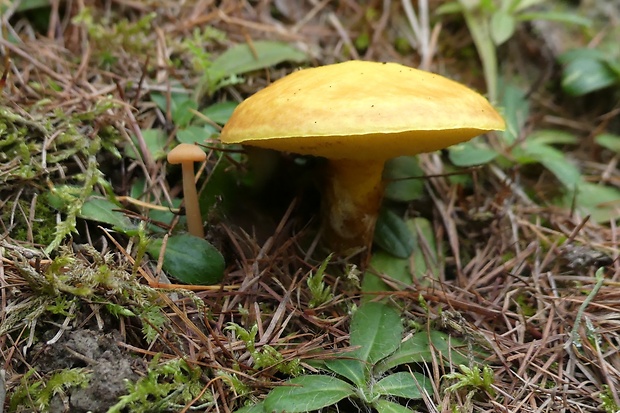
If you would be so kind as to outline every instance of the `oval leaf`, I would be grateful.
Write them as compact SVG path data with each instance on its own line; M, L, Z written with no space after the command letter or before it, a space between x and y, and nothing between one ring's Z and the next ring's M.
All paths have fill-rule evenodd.
M91 197L85 201L81 208L79 216L84 219L91 220L108 224L120 230L127 231L134 230L135 226L124 214L118 211L119 206L105 198L95 197Z
M412 410L402 405L381 398L373 402L373 405L378 413L412 413Z
M230 48L214 60L208 70L210 79L220 79L226 76L236 75L276 65L285 61L300 62L307 60L306 54L300 51L289 44L275 41L254 41L251 48L248 44L239 44Z
M223 277L225 265L224 259L220 252L211 244L206 240L187 234L182 234L169 237L167 242L163 264L163 269L173 277L187 284L208 285L215 284L221 281ZM159 239L152 240L147 248L148 253L158 260L163 240Z
M386 208L382 208L377 221L374 236L374 242L383 249L394 256L401 258L408 258L415 247L415 240L409 229L403 220L397 214Z
M379 302L369 302L361 306L353 315L350 328L350 345L354 347L361 346L355 352L356 356L361 360L370 364L374 364L394 352L398 347L402 338L403 328L399 313L391 306L387 304Z
M200 112L211 120L221 125L225 124L227 122L235 108L237 107L238 103L229 101L224 101L211 105L202 111Z
M412 156L402 156L390 160L386 164L384 171L383 177L387 184L385 191L385 198L400 202L407 202L418 199L422 196L424 188L424 180L422 178L424 173L418 164L416 157Z
M396 372L382 379L373 387L373 391L375 394L413 399L418 399L422 398L422 394L421 389L432 394L432 386L429 378L419 373L401 372Z
M464 167L486 164L498 156L497 152L482 142L469 141L469 142L462 143L448 148L449 158L452 163L457 166Z
M416 333L408 339L400 344L398 349L376 366L374 373L379 374L403 364L432 362L434 360L433 355L441 354L444 358L440 361L446 366L450 360L454 365L463 364L469 364L469 359L458 352L458 348L467 348L463 341L442 332L431 330L430 332L422 331ZM431 345L434 350L431 350Z
M565 92L573 96L579 96L608 87L612 85L620 80L607 63L602 60L583 58L574 60L567 64L563 69L562 86Z
M491 36L495 45L499 46L509 39L514 33L516 25L515 20L512 14L507 11L503 10L497 10L492 16L490 23L490 28Z
M276 388L271 391L264 401L264 407L266 412L282 412L293 413L314 411L334 404L343 399L354 395L355 391L353 387L344 381L334 377L322 375L316 375L314 376L303 376L297 377L288 381L281 386Z

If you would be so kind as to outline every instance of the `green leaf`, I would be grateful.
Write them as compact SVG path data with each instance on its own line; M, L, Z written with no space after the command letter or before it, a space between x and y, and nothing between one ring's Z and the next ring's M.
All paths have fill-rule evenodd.
M375 293L386 291L394 290L384 282L378 274L383 274L393 279L401 281L406 285L410 285L412 281L409 259L398 258L382 250L374 252L369 263L369 267L364 274L361 288L363 293L362 300L363 303L375 298Z
M187 234L169 236L167 243L164 257L163 266L164 270L177 279L185 283L190 284L210 285L220 282L223 277L225 265L224 259L220 252L211 244L206 240ZM147 252L156 259L158 260L163 241L162 239L154 239L149 244L147 248Z
M412 218L405 222L409 230L416 240L416 245L428 244L428 251L416 247L409 258L399 258L380 250L373 253L368 268L364 274L362 282L362 303L375 298L377 292L394 290L386 284L381 277L385 276L399 282L406 286L413 285L413 280L424 283L423 277L430 275L431 277L437 279L439 272L439 267L433 229L431 223L423 218Z
M368 379L370 370L373 364L392 353L399 345L403 330L402 324L398 312L387 304L376 302L369 302L363 304L353 315L350 328L350 345L355 349L339 359L326 360L325 364L327 368L348 379L358 387L363 387Z
M421 363L433 361L431 346L435 349L435 354L442 353L444 364L451 360L453 364L469 364L468 359L456 350L466 346L463 342L442 332L431 330L430 332L422 331L415 333L408 339L400 344L399 348L388 357L383 360L375 367L374 372L377 375L401 365L412 363Z
M335 373L349 380L358 387L363 387L366 382L366 372L367 370L364 362L356 358L357 356L355 350L341 355L342 358L330 359L325 361L325 367ZM344 358L346 357L352 357L350 358Z
M183 129L178 130L176 137L178 142L183 143L187 143L191 144L198 143L203 143L212 136L218 133L218 132L214 126L207 124L202 126L189 126Z
M265 413L264 402L260 402L249 406L240 407L242 408L235 410L235 412L234 413Z
M400 258L406 258L410 256L415 246L415 240L409 229L402 218L387 208L382 208L378 217L375 229L374 240L375 243L389 253Z
M238 102L224 101L211 105L205 109L200 112L214 122L223 125L227 122L235 108L238 106Z
M432 386L430 380L430 378L416 372L412 373L408 372L399 372L388 375L375 384L372 389L374 394L412 399L418 399L422 398L422 394L421 389L425 390L430 393L432 393Z
M118 205L102 197L89 197L84 203L78 215L81 218L109 224L117 229L125 231L135 230L136 226L122 213L118 211L119 207Z
M272 390L264 400L264 407L266 412L277 412L296 413L314 411L332 405L345 398L350 397L355 395L355 389L349 384L344 381L334 377L322 375L310 375L293 378L282 385Z
M585 27L592 27L593 21L586 17L579 15L573 12L540 11L542 12L533 12L521 13L516 16L517 19L521 21L544 20L577 25Z
M141 131L141 134L145 143L147 151L149 152L154 160L164 159L167 153L164 148L167 142L167 137L165 133L162 129L146 129ZM134 159L138 159L138 157L132 146L128 145L125 148L125 155L130 158ZM140 150L138 143L137 137L132 136L132 140L136 148Z
M504 43L514 34L516 25L514 16L509 12L507 10L499 9L492 14L490 24L490 30L491 36L496 46L498 46Z
M387 184L385 191L385 198L400 202L409 202L413 200L418 199L422 196L424 188L423 171L419 166L416 157L412 156L402 156L389 160L386 164L383 175L384 180Z
M359 307L353 315L350 328L350 343L352 347L361 346L355 353L359 359L372 365L389 355L397 349L400 343L403 332L402 322L399 313L390 305L378 302L369 302Z
M381 398L373 402L373 406L377 411L379 413L412 413L412 410L406 407L396 403Z
M175 126L182 128L188 125L194 116L190 109L196 110L198 105L194 98L188 94L184 93L171 93L169 102L171 118ZM168 100L165 94L159 93L151 93L151 100L156 103L156 104L163 113L166 114L168 110Z
M286 61L290 61L299 63L307 60L307 55L289 44L275 41L254 41L251 47L247 44L239 44L230 48L213 61L208 70L208 76L211 82L216 83L223 78L248 72L273 66Z
M529 116L529 102L525 97L525 93L513 84L507 83L501 88L502 92L502 105L504 118L506 122L506 131L499 132L507 146L512 145L516 140L524 126Z
M548 145L557 144L577 144L578 140L576 136L572 133L551 129L546 129L533 132L528 136L526 142L528 143L532 143Z
M572 163L567 160L564 152L540 142L526 140L522 149L524 155L518 156L518 160L525 164L530 159L540 163L551 172L552 172L559 181L568 189L574 189L582 180L582 176L580 170ZM513 153L518 154L518 150Z
M620 81L619 76L607 62L605 55L599 51L594 49L574 49L563 54L559 58L560 62L564 64L562 80L562 86L565 92L574 96L579 96L608 87Z
M613 220L617 223L620 219L620 214L617 213L620 206L620 191L619 189L589 182L580 182L576 191L568 191L561 200L562 205L567 208L574 206L585 215L590 215L592 221L600 223L608 223Z
M596 135L595 142L599 145L612 151L613 152L620 153L620 135L611 134L607 133L602 133L604 134Z
M486 143L476 140L454 145L448 148L449 160L455 165L461 167L467 167L477 165L487 164L498 156L497 152L491 148Z

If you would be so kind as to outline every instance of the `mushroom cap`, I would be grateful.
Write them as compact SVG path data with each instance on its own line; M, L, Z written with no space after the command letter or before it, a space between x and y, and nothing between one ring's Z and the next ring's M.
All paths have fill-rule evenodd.
M175 147L168 153L167 157L167 161L171 164L179 164L187 162L198 162L206 160L206 154L201 148L196 145L184 143L181 143Z
M397 64L360 61L350 61L341 63L296 71L264 88L241 103L223 128L220 139L225 143L236 143L335 159L387 159L402 155L410 155L438 150L469 139L488 131L505 129L504 120L484 97L463 85L439 75Z

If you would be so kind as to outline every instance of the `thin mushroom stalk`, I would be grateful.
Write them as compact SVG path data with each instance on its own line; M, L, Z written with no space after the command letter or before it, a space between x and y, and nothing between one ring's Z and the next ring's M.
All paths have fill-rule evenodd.
M193 163L182 163L182 171L183 187L184 201L186 212L186 216L188 232L196 237L203 238L205 237L197 190L195 183L194 167Z

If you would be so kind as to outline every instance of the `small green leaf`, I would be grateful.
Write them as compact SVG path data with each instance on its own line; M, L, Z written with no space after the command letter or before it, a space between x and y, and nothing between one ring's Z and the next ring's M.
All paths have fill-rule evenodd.
M289 44L275 41L254 41L251 47L247 44L239 44L230 48L213 61L208 70L208 78L214 83L223 78L273 66L286 61L290 61L299 63L307 60L307 55Z
M156 103L160 110L165 114L168 112L168 103L170 107L171 119L176 126L182 128L188 125L194 116L190 109L196 110L198 105L194 98L188 94L184 93L171 93L169 103L167 96L161 93L151 93L151 100Z
M165 133L162 129L146 129L141 131L141 135L145 142L146 148L154 160L164 159L166 156L166 152L164 148L167 142L167 137ZM127 157L134 159L138 159L138 157L132 146L128 145L125 148L125 153ZM140 150L136 136L132 136L132 140L136 148Z
M490 23L490 33L494 43L497 47L505 42L514 34L516 25L514 16L506 10L500 9L493 13Z
M235 410L235 412L234 413L265 413L264 402L260 402L249 406L240 407L242 408Z
M391 291L394 290L386 284L378 274L386 275L391 278L402 282L406 285L410 285L412 281L409 259L395 257L385 251L379 250L372 254L369 267L364 274L361 287L364 294L362 297L362 302L366 302L375 298L376 293L384 291Z
M91 220L108 224L120 230L128 231L137 229L136 227L124 214L119 211L119 206L105 198L99 197L89 197L84 203L80 211L79 217L84 219Z
M358 387L364 387L366 380L366 371L365 364L360 360L356 358L358 354L354 351L348 352L338 356L342 358L329 359L325 361L325 367L335 373L349 380Z
M412 413L412 410L402 405L380 398L373 402L373 406L377 411L379 413Z
M223 277L225 265L224 259L220 252L211 244L206 240L187 234L169 236L167 243L164 257L163 266L164 270L177 279L188 284L210 285L220 282ZM147 252L156 259L158 259L163 241L162 239L153 239L147 247Z
M461 143L448 148L449 158L454 165L461 167L467 167L477 165L487 164L498 156L498 153L483 142L476 140L472 141Z
M596 136L595 141L597 144L614 152L620 153L620 135L617 135L608 133L604 133Z
M243 406L242 408L235 410L235 413L265 413L265 407L263 402L259 402L261 403L257 403L250 406Z
M525 97L525 93L513 84L508 83L503 85L500 89L502 92L501 106L504 108L503 113L506 124L506 131L499 132L507 146L512 145L516 140L524 126L529 116L529 101Z
M378 302L369 302L359 307L353 315L350 328L350 344L352 347L361 346L355 352L357 357L361 360L368 363L373 364L388 356L398 348L402 337L403 329L401 318L399 313L390 305Z
M585 27L592 27L593 21L588 18L575 13L573 12L539 11L541 12L533 12L521 13L516 16L517 19L521 21L542 20L551 21L582 26Z
M526 141L523 148L525 156L519 158L525 161L528 157L540 163L551 172L552 172L559 181L568 189L574 189L578 183L582 182L582 175L578 168L572 163L566 160L565 153L551 146L534 141Z
M310 376L302 376L294 378L284 383L280 386L272 390L264 400L264 407L266 412L276 412L297 413L313 411L332 405L345 398L350 397L355 395L355 389L349 384L344 381L334 377L322 375L312 375Z
M388 357L381 361L375 368L374 373L381 374L400 365L415 363L433 362L433 358L431 346L434 348L435 354L442 354L444 363L451 360L453 364L469 364L468 359L456 350L465 347L463 342L442 332L431 330L430 332L422 331L416 333L408 339L400 344L399 348Z
M362 303L374 299L378 292L393 290L381 278L385 276L400 283L405 286L413 285L413 280L417 279L419 283L424 283L423 277L430 276L436 280L439 273L439 267L433 229L431 223L423 218L411 218L406 221L406 225L416 240L416 245L426 244L429 250L416 247L409 258L399 258L380 250L373 253L369 266L363 277L362 284Z
M183 129L178 130L176 137L178 142L183 143L187 143L191 144L198 143L203 143L212 136L218 133L218 132L214 126L207 124L202 126L189 126Z
M560 56L559 60L564 64L562 80L562 86L565 92L574 96L579 96L608 87L620 81L619 75L615 72L613 68L606 59L605 55L599 51L594 49L574 49Z
M376 225L374 237L374 242L383 249L393 255L400 258L406 258L410 256L415 246L415 240L409 229L402 218L387 208L382 208L379 215Z
M373 386L373 393L381 395L399 397L411 399L418 399L422 398L422 394L421 390L425 390L430 393L432 393L432 386L429 378L419 373L402 372L398 372L389 375L378 382Z
M224 101L211 105L202 111L200 112L211 120L221 125L223 125L227 122L235 108L237 107L238 103L229 101Z
M385 198L400 202L409 202L413 200L418 199L422 196L424 188L423 171L419 166L416 157L412 156L402 156L389 160L386 164L383 175L384 180L387 184L385 191Z
M556 144L578 144L578 138L572 133L567 132L558 130L550 129L543 129L531 133L527 138L527 143L532 143L549 145Z
M590 219L595 222L602 223L608 223L613 220L617 222L620 220L620 216L617 211L620 206L620 191L619 189L589 182L580 182L575 191L568 191L561 200L562 205L567 208L572 208L574 206L585 215L590 215Z

